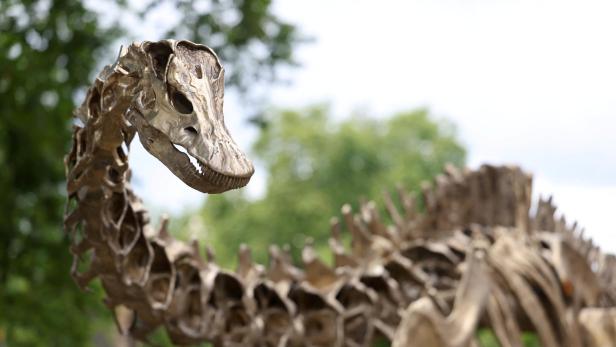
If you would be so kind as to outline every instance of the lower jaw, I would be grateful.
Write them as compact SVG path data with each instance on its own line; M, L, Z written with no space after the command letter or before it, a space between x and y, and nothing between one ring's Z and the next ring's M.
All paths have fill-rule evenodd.
M176 163L179 161L183 164L170 166L165 164L172 172L186 184L192 188L204 193L215 194L222 193L229 190L244 187L249 181L250 177L234 177L225 175L218 172L201 163L200 168L202 172L199 172L190 161L186 154L175 153L177 158ZM175 171L173 168L177 168Z

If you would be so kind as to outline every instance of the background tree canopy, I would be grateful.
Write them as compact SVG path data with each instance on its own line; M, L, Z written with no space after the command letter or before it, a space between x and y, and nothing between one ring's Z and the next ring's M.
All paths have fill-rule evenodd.
M69 277L70 259L67 243L62 232L62 215L64 200L64 177L62 161L70 140L70 116L85 86L91 83L96 68L102 66L99 57L112 58L119 48L113 43L129 40L130 30L117 21L118 13L98 14L87 8L82 1L48 0L1 0L0 5L0 166L0 315L0 345L21 346L85 346L94 342L93 333L110 324L109 314L103 310L99 296L80 292ZM293 63L291 52L298 39L295 27L282 21L272 14L270 0L193 1L181 0L156 1L137 11L124 1L106 2L105 6L117 5L123 13L130 12L147 20L147 14L158 6L171 4L182 19L168 28L171 35L209 44L215 48L230 71L230 83L239 88L257 79L271 78L276 65ZM102 26L102 18L112 19L110 25Z

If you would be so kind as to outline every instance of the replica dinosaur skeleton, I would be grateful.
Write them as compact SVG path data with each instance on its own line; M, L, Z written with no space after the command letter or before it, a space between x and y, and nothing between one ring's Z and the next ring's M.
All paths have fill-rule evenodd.
M106 293L106 304L112 309L121 332L145 340L153 330L163 326L175 344L192 344L210 340L215 346L370 346L378 339L390 340L394 346L477 346L476 329L483 327L491 329L503 347L522 347L521 331L535 331L543 346L614 346L616 336L616 257L604 254L575 227L556 217L551 200L541 200L531 216L531 177L517 168L484 166L474 172L449 167L421 192L422 213L416 209L416 198L399 188L401 212L388 194L384 200L392 225L387 225L372 202L363 203L356 215L347 204L342 209L344 223L333 220L330 246L334 256L333 268L318 260L310 243L302 251L303 267L294 267L287 249L271 246L268 267L253 263L248 247L240 247L238 268L234 273L217 266L209 249L203 257L197 243L185 244L169 236L166 220L154 228L141 202L131 191L127 149L136 132L144 147L188 185L205 193L219 193L246 185L254 169L229 135L222 118L224 70L212 49L186 41L167 41L135 43L122 50L114 65L105 67L88 92L85 102L75 113L81 125L75 126L72 149L66 158L68 201L64 226L71 236L74 261L71 273L81 288L98 276ZM352 240L350 250L343 247L343 223Z

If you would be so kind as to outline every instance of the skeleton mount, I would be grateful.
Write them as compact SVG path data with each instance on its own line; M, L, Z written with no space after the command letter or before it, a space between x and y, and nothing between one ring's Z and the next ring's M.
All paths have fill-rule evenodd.
M287 251L272 245L268 267L253 263L248 247L241 247L237 271L228 271L217 266L209 249L204 257L197 243L185 244L168 235L166 219L156 228L131 188L127 149L136 132L143 146L186 184L202 192L217 193L247 185L254 169L229 135L222 115L224 71L212 49L186 41L167 41L135 43L122 50L115 64L104 68L75 114L82 124L74 129L72 150L65 159L68 201L64 227L71 236L74 261L71 274L83 289L92 279L99 278L106 293L105 302L114 313L125 312L117 322L121 332L143 340L154 330L163 326L175 344L193 344L208 341L215 346L344 346L349 347L372 346L377 339L390 340L395 347L426 346L478 346L475 333L478 328L490 328L503 347L521 347L523 330L535 332L544 347L616 346L616 257L604 254L575 227L556 217L551 200L541 201L531 215L531 177L517 168L484 166L475 171L447 167L420 195L421 212L417 211L415 197L400 189L398 205L387 195L384 200L391 224L385 223L373 203L363 203L356 215L347 204L342 209L344 224L332 219L330 246L335 259L332 267L319 260L310 244L302 252L303 266L294 266ZM352 241L349 250L342 245L343 224Z

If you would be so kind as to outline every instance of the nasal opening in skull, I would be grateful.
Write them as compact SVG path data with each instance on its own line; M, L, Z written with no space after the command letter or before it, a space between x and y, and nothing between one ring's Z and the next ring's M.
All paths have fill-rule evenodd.
M194 127L190 126L185 128L184 127L184 131L192 136L196 136L198 133L196 129Z
M172 90L171 99L173 105L175 109L179 112L183 114L191 114L193 111L193 106L192 104L184 94L176 90Z

